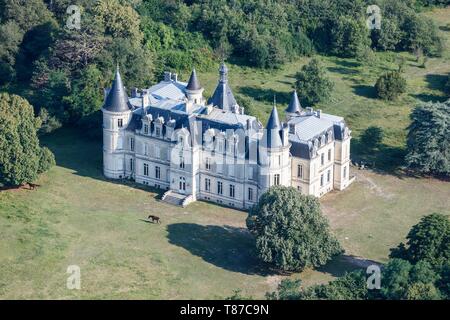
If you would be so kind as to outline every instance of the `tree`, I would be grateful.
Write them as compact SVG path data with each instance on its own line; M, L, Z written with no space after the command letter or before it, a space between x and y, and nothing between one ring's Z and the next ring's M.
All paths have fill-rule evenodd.
M55 165L55 158L52 152L46 147L42 147L40 151L38 169L37 174L41 174L47 171L52 167Z
M103 100L102 89L104 86L102 73L93 65L91 65L82 71L80 79L74 82L72 93L68 99L69 101L69 105L68 112L73 122L77 121L81 118L92 114L96 111L100 110Z
M402 94L406 91L406 81L403 77L399 71L392 71L394 72L389 72L383 75L378 79L376 83L375 88L377 95L380 99L387 100L394 100L398 98Z
M327 76L324 68L322 67L317 59L312 59L308 64L302 67L301 71L296 74L296 87L302 101L305 106L313 106L318 103L326 101L330 96L334 86L333 82L329 80Z
M450 73L447 80L447 81L444 87L444 91L449 95L450 95Z
M443 103L436 102L436 103L429 102L416 107L411 114L411 123L408 129L407 146L407 154L405 159L408 167L415 169L422 173L448 176L450 173L450 146L448 138L450 135L450 101Z
M339 16L339 17L332 29L332 49L335 54L342 57L356 57L360 56L364 49L370 46L371 42L369 37L370 33L363 20L355 20L354 18L347 16Z
M396 248L391 250L391 254L390 257L404 259L412 263L417 263L420 261L425 261L435 268L439 268L446 264L450 263L450 222L447 216L441 214L433 213L433 214L423 217L417 225L413 226L407 236L407 243L406 245L402 243Z
M383 132L382 128L375 126L370 126L365 130L361 136L360 140L361 142L367 149L372 150L378 148L382 141L383 137Z
M23 35L18 25L13 21L8 21L7 23L0 25L0 85L13 79L15 75L14 64L15 66L16 56L19 50L19 46L22 40Z
M6 93L0 93L0 185L7 186L17 186L27 182L32 182L37 178L38 174L48 169L53 163L51 153L48 149L42 149L39 145L37 134L40 122L34 115L33 107L24 99L16 95L10 95Z
M344 276L340 277L335 280L331 281L327 284L314 285L307 288L300 288L301 280L296 280L286 279L282 280L275 292L267 293L266 298L274 300L363 300L368 299L369 293L367 286L366 276L363 271L359 270L357 271L347 272Z
M132 42L136 44L142 42L142 34L139 29L140 23L140 18L136 11L130 6L122 3L118 0L98 0L94 8L95 18L105 27L106 33L114 38L127 38Z
M321 212L319 201L314 197L302 195L291 187L274 186L262 195L257 205L251 210L247 219L247 227L256 238L256 246L259 257L266 262L281 270L288 271L296 271L311 267L317 267L323 265L334 256L342 252L341 247L337 240L330 232L328 222Z

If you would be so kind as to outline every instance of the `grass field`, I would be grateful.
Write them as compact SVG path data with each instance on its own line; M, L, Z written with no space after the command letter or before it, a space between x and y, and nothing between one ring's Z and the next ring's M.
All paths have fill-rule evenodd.
M262 299L265 292L274 289L283 276L275 274L259 263L254 254L252 239L245 229L246 213L201 202L195 203L184 209L170 206L158 201L158 191L130 184L121 184L105 180L102 176L101 142L82 138L73 130L64 129L42 139L56 154L57 166L37 181L41 186L36 191L12 190L0 192L0 298L57 298L185 299L220 298L232 295L234 289L242 289L243 294ZM356 267L369 263L386 261L390 248L402 241L410 227L424 215L433 212L450 213L450 183L433 179L419 179L379 172L352 170L357 176L356 182L346 191L325 196L321 202L333 230L346 250L345 254L318 270L309 270L291 276L303 280L305 285L326 281ZM410 54L401 54L408 59L405 72L408 82L408 93L397 102L385 103L373 98L372 86L381 72L397 68L396 54L378 53L378 62L371 67L365 67L352 60L329 57L321 58L336 86L332 100L321 108L326 111L346 117L355 137L370 125L380 125L386 134L379 158L393 159L403 151L410 109L421 101L444 99L441 89L443 76L450 72L450 55L447 49L443 58L429 60L426 68L419 68ZM265 72L230 64L230 81L235 93L252 98L255 104L250 111L265 123L275 92L280 112L288 102L293 76L308 59L301 59L273 72ZM66 270L69 265L80 265L82 290L66 290ZM209 95L217 83L217 72L198 75ZM440 9L429 13L442 27L450 22L450 9ZM153 225L142 220L152 212L162 217L162 225ZM441 30L449 45L450 32Z

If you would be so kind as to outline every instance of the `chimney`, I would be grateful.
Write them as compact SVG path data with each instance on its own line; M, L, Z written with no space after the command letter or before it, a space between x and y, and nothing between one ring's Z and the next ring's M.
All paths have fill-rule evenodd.
M171 80L171 76L172 76L171 72L166 71L165 73L164 71L164 82L170 82Z
M313 115L314 113L314 111L312 107L308 107L306 108L307 114L308 115Z
M148 91L144 89L143 91L142 89L142 107L144 108L149 105L149 96Z
M321 111L323 110L319 109L316 111L316 116L319 118L321 118Z
M174 82L178 82L178 74L177 73L173 73L172 75L172 79Z
M131 90L131 96L132 98L136 98L137 96L137 88L133 87Z

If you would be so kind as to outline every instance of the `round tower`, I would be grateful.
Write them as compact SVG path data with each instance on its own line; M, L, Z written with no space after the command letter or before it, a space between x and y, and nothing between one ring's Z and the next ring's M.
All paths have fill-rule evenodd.
M278 113L275 105L274 105L262 138L260 142L259 153L259 159L258 163L260 171L259 186L262 193L272 186L279 185L290 186L291 182L291 167L290 152L290 144L288 140L287 127L282 125L279 119Z
M186 88L186 98L187 96L189 102L193 104L202 104L203 102L203 93L204 89L201 85L198 79L195 68L193 69L187 85Z
M103 119L103 165L105 178L119 179L125 177L125 161L124 148L126 145L126 138L125 131L132 117L132 107L129 102L127 94L122 82L121 76L118 67L114 78L111 89L106 91L106 97L102 107Z

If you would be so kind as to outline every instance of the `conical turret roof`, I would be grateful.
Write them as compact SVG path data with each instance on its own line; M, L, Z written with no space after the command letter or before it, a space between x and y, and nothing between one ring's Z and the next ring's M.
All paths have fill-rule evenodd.
M194 68L189 79L188 84L186 88L188 90L198 90L202 89L202 87L199 81L197 76L196 71Z
M285 112L290 113L300 113L301 111L301 105L296 91L295 89L292 93L291 100L288 107L285 111Z
M219 82L212 96L209 100L209 104L210 103L219 108L223 110L230 111L237 103L231 89L228 84L228 69L224 62L222 63L219 69L220 79L219 77Z
M119 68L117 68L114 80L111 88L106 98L104 103L103 108L104 109L111 112L123 112L131 110L131 105L129 102L127 94L123 84L119 70Z
M275 105L274 105L266 127L264 130L263 140L262 142L264 147L271 148L275 148L282 147L283 145L281 137L281 133L282 127L279 118L277 110Z

